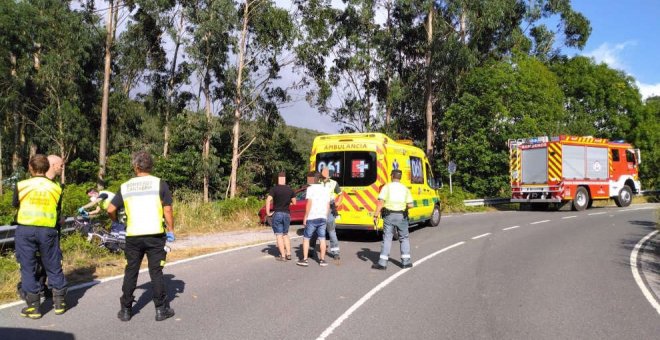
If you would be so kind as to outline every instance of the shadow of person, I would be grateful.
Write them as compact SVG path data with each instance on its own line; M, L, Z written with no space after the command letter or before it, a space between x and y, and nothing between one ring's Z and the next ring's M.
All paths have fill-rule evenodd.
M269 244L267 247L262 249L261 252L272 256L275 257L281 256L279 250L275 244Z
M47 330L37 329L14 328L10 328L0 327L0 334L2 334L2 340L8 340L41 339L66 340L74 340L75 338L74 334L64 332Z
M171 274L164 274L163 278L164 278L166 289L166 301L170 302L179 296L179 293L183 293L185 289L185 282L181 280L175 280L174 278L175 276ZM133 314L136 315L146 306L153 300L153 288L150 280L149 281L135 288L144 290L133 306Z
M379 260L380 256L380 251L374 251L368 248L362 248L357 254L358 259L359 259L365 262L371 261L373 265L374 264L377 264ZM395 260L390 257L389 262L390 262L394 265L401 267L403 266L403 263L397 260Z
M68 290L65 298L66 304L66 308L67 312L73 309L77 306L79 301L86 293L91 288L99 283L99 281L92 281L94 282L89 282L78 287L74 290ZM43 314L50 312L53 308L53 302L52 297L46 299L41 305L41 309Z

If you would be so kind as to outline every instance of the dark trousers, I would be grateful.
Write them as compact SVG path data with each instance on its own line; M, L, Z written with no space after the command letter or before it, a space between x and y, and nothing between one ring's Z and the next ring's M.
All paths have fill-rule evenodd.
M43 288L38 276L39 259L37 253L41 254L41 262L48 277L48 283L50 287L59 290L63 290L67 285L62 268L62 255L59 243L59 237L58 232L55 228L43 227L25 226L19 225L16 230L15 235L15 244L16 258L20 265L21 279L21 289L27 293L38 294Z
M145 254L147 256L149 272L153 289L153 300L157 309L166 303L166 292L162 269L165 264L166 253L164 249L166 241L165 234L160 235L136 236L126 237L125 256L127 263L122 288L123 294L120 300L123 307L131 307L134 299L133 293L136 287L140 266Z

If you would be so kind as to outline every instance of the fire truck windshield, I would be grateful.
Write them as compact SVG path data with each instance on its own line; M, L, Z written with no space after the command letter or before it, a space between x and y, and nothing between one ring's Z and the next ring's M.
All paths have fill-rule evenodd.
M331 178L336 181L341 186L354 187L370 185L375 182L377 175L376 153L367 151L345 151L341 152L329 152L316 154L316 163L317 171L321 171L325 167L329 168Z

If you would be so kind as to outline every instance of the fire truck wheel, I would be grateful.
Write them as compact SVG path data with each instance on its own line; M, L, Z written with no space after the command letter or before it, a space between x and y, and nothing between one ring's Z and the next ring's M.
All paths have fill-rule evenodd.
M579 187L577 190L573 200L572 206L573 210L578 211L582 211L586 209L588 205L588 203L590 199L588 191L583 187Z
M618 207L626 207L630 205L632 201L632 192L631 188L627 185L623 185L625 186L620 191L618 196L614 198L615 202Z
M433 210L431 217L428 221L428 225L432 227L437 227L440 225L441 219L441 213L440 209L438 205L436 205Z

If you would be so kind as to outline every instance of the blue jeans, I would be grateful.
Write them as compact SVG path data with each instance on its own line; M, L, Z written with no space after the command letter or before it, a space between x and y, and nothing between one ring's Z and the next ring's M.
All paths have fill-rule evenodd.
M383 238L381 251L378 264L382 266L387 266L392 243L394 228L398 228L402 264L405 265L411 263L409 236L409 230L408 220L403 217L403 214L397 213L393 213L384 218Z
M290 214L285 212L274 212L272 219L272 226L273 232L277 235L284 235L288 234L290 225Z
M322 218L317 219L307 220L307 222L304 231L304 239L311 239L315 232L320 240L325 240L326 224L326 219Z
M52 288L59 290L66 288L67 284L62 268L62 254L60 248L58 231L54 228L45 227L25 226L20 225L16 228L15 235L15 244L16 258L20 265L21 281L21 288L26 292L36 294L40 292L42 288L37 276L37 252L41 254L41 260L46 271L48 279L48 285Z
M330 244L329 253L333 256L339 255L340 251L338 238L337 236L336 229L335 216L329 212L326 225L326 234L329 240L330 240ZM318 235L313 235L310 240L310 246L313 247L317 242ZM316 251L312 248L310 248L311 253L314 253Z

